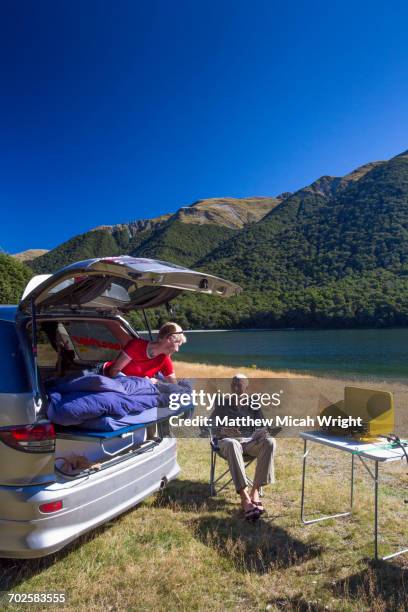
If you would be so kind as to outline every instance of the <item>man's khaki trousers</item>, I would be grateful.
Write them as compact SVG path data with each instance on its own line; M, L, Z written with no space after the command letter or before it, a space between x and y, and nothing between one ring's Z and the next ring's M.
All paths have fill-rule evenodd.
M274 465L274 458L276 447L276 440L269 436L259 440L225 438L218 441L221 456L228 461L229 466L232 478L237 492L239 492L248 485L247 477L245 471L244 455L257 458L254 480L254 486L259 487L275 482Z

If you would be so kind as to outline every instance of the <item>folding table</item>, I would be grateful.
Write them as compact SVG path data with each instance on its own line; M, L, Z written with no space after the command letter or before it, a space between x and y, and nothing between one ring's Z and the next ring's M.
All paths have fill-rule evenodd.
M335 436L319 431L313 432L303 432L299 435L304 441L301 502L301 519L304 524L310 524L335 518L351 515L353 508L354 486L354 465L356 455L374 482L374 558L378 561L378 528L379 506L378 502L379 484L379 465L388 462L405 460L404 451L399 447L386 441L374 440L370 442L362 442L356 438ZM304 513L306 469L307 457L310 451L307 447L308 442L326 446L351 454L350 502L350 510L307 520ZM380 558L384 560L389 559L408 552L408 547L394 553ZM374 471L368 466L369 461L374 461ZM408 441L402 441L407 447L408 453ZM401 499L401 504L405 503Z

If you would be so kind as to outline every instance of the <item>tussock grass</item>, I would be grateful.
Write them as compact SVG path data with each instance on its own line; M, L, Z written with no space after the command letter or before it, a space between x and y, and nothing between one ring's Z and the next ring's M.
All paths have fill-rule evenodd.
M271 370L261 369L254 367L245 367L239 366L233 367L221 365L217 365L202 363L190 363L177 360L175 363L176 371L179 377L216 378L225 378L232 377L235 373L240 372L245 374L250 378L288 378L295 379L310 378L308 375L298 374L288 371L283 371L275 372Z
M159 496L154 497L103 527L88 534L50 558L33 561L0 561L1 589L25 592L66 591L69 597L68 609L127 610L327 610L406 610L408 606L408 566L406 556L375 565L369 560L372 553L372 484L362 467L356 467L356 508L354 517L307 526L301 526L299 519L300 473L302 446L298 440L280 439L276 461L277 484L266 489L267 516L254 525L245 523L239 510L236 495L231 487L214 498L208 497L209 452L207 440L179 440L179 458L183 474ZM348 507L348 488L346 479L339 479L331 464L329 450L319 448L319 454L311 455L307 494L307 510L330 512ZM384 537L398 545L406 534L406 516L401 497L391 495L391 479L406 490L406 471L395 465L383 469L389 491L382 495L381 545L385 551L390 549ZM348 458L338 454L338 472L348 474ZM322 464L327 457L330 469L324 471Z
M376 564L371 561L373 526L373 483L361 465L356 464L355 513L352 517L304 526L299 523L302 443L295 439L279 439L276 461L276 484L265 489L266 516L254 525L243 522L234 490L231 486L213 499L208 496L210 450L206 439L180 439L178 443L181 474L162 494L151 498L120 517L82 537L62 551L48 558L31 561L0 560L0 589L24 592L52 592L66 591L69 598L67 610L217 610L257 610L319 612L324 610L381 612L408 610L408 556ZM348 507L350 457L315 446L310 453L307 484L307 513L341 511ZM402 501L408 497L406 466L398 463L382 467L380 543L382 553L390 552L402 542L408 543L407 517L408 507ZM4 609L42 609L37 607L2 605ZM220 460L219 469L226 464Z

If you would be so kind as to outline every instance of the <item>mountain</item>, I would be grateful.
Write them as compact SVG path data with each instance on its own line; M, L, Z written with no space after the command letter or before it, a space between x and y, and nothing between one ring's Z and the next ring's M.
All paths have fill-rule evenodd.
M45 254L28 263L36 273L52 272L72 262L90 258L125 254L163 259L173 259L177 264L190 265L205 255L244 226L260 219L282 201L282 198L269 198L255 197L242 199L230 198L200 200L187 207L180 208L177 212L150 219L139 220L124 224L97 227L90 231L74 237Z
M242 284L252 295L251 304L253 310L241 324L258 326L279 325L387 325L408 324L408 152L386 161L369 164L344 177L323 177L288 197L259 222L246 228L198 262L198 266L218 274L222 274Z
M252 286L274 286L278 282L297 286L332 281L348 275L378 269L384 269L400 274L405 270L408 260L408 155L400 155L387 162L374 164L357 179L343 181L333 177L322 177L309 186L293 194L276 207L259 223L244 229L239 237L235 237L202 260L201 265L210 264L213 270L232 269L235 277L239 276L241 281Z
M115 226L103 226L76 237L30 263L35 271L51 271L70 262L86 258L123 253L163 259L190 266L234 280L245 288L242 294L227 301L186 294L175 302L175 317L183 326L196 328L239 327L341 327L408 325L408 150L387 161L370 162L343 176L323 176L294 193L286 192L275 198L216 198L200 200L169 215ZM151 315L153 325L159 325L169 315L163 310ZM136 312L130 317L137 328L143 323Z
M30 249L14 254L12 254L12 257L16 258L19 262L31 261L38 257L47 253L48 253L48 249Z

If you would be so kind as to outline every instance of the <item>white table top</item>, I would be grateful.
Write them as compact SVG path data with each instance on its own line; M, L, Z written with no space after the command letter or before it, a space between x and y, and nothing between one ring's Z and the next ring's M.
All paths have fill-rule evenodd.
M392 447L385 438L380 440L376 439L371 442L362 442L352 437L340 436L334 436L321 431L313 432L302 432L298 435L303 439L358 455L364 458L382 462L387 462L400 460L405 456L403 451L399 446ZM406 449L408 454L408 445Z

